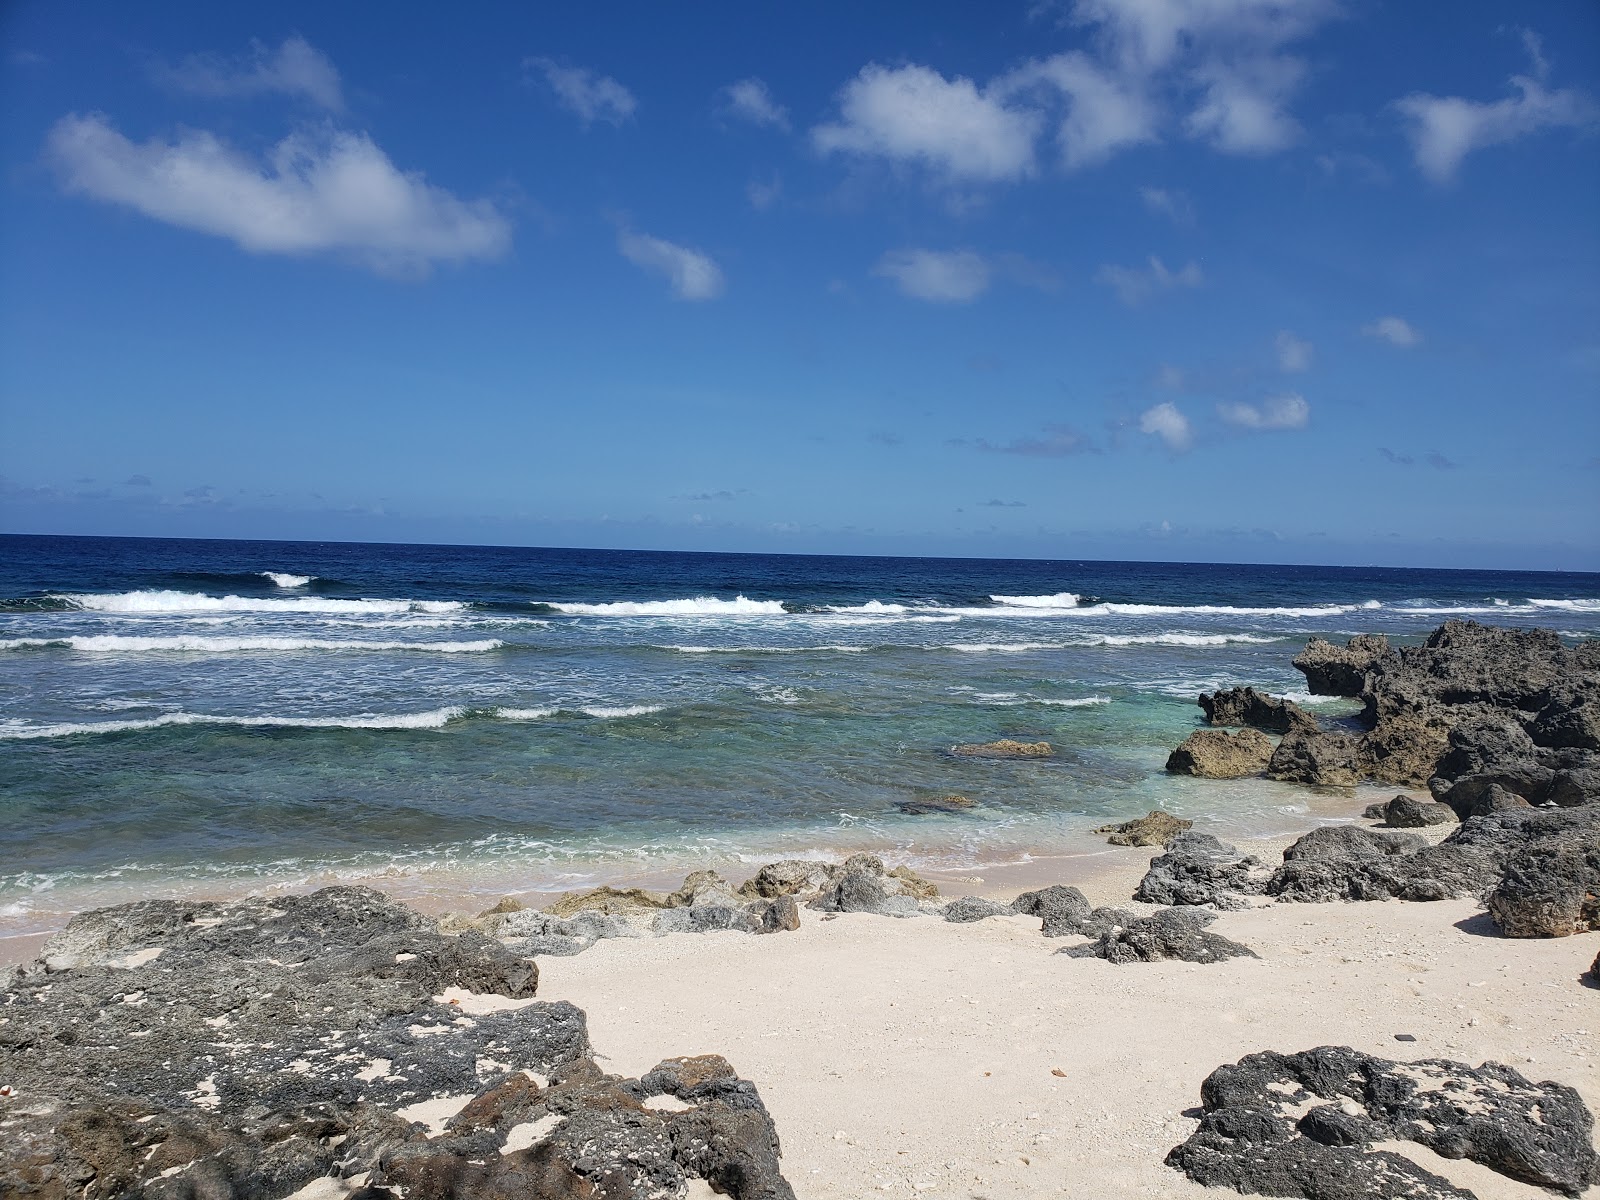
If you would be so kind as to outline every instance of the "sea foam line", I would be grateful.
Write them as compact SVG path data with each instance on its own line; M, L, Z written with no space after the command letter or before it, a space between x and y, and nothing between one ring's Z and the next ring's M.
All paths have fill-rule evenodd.
M950 643L927 648L953 650L968 653L985 653L989 652L1012 653L1057 649L1154 645L1203 647L1230 644L1266 644L1283 640L1283 637L1251 634L1219 634L1166 633L1143 635L1090 635L1048 642L982 643Z
M423 642L329 640L263 636L254 637L84 635L55 638L0 639L0 650L22 650L60 648L89 653L119 653L168 652L201 653L338 651L469 653L487 652L501 648L505 643L496 639Z
M731 601L709 596L657 601L624 601L601 603L545 602L545 607L570 615L614 617L710 617L784 615L786 611L781 601L750 600L741 594Z
M125 593L74 593L55 595L50 598L84 610L117 614L244 612L249 613L397 614L410 612L443 613L460 611L466 606L460 602L396 599L338 599L322 597L267 598L224 596L166 590L141 590Z

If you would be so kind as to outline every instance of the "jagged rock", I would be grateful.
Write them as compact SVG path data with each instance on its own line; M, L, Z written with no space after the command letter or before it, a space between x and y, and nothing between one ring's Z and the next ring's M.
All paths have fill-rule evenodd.
M886 871L880 858L872 855L858 854L848 858L842 866L836 869L809 907L827 912L864 912L894 916L914 916L921 912L919 901L937 894L933 886L903 867L893 872Z
M1600 769L1590 768L1576 768L1556 771L1553 775L1549 788L1544 798L1547 803L1562 807L1575 807L1583 805L1600 803Z
M1155 858L1133 895L1134 900L1165 905L1210 905L1222 909L1239 909L1249 906L1246 897L1262 893L1270 869L1257 857L1241 855L1237 849L1209 835L1189 831L1180 834L1169 843L1164 854Z
M923 878L910 868L902 865L888 871L887 876L893 882L890 886L898 889L899 894L907 895L919 900L930 900L938 897L938 889L933 883Z
M1167 772L1219 779L1239 778L1259 773L1265 769L1273 756L1273 745L1270 739L1255 729L1244 728L1232 733L1217 729L1201 729L1193 733L1171 753L1166 763Z
M155 901L81 914L0 992L0 1074L10 1089L0 1100L0 1194L64 1200L70 1196L143 1196L153 1200L216 1196L277 1200L324 1176L347 1179L371 1172L371 1198L403 1191L409 1200L481 1195L646 1197L680 1195L692 1175L720 1183L732 1195L774 1198L792 1195L777 1169L776 1136L763 1109L698 1099L682 1112L654 1112L640 1105L649 1088L601 1073L592 1061L583 1014L570 1004L534 1002L537 965L474 928L447 937L436 924L366 888L335 887L302 897L251 898L230 904ZM431 1135L412 1106L454 1098L467 1101L442 1134ZM469 1014L440 996L451 987L527 1003ZM511 1128L549 1118L553 1128L527 1150L506 1147ZM529 919L530 913L500 912L492 920ZM590 910L573 920L615 920Z
M1013 915L1014 909L984 898L967 896L952 900L944 906L943 915L946 922L961 923L970 923L994 916Z
M993 742L978 744L960 744L951 747L950 753L957 756L991 758L1027 758L1050 757L1056 752L1048 741L1027 743L1009 739L1001 739Z
M593 909L580 909L571 917L563 918L548 912L524 909L482 922L484 929L523 954L565 956L578 953L604 938L626 938L646 936L646 930L624 918Z
M1480 896L1498 877L1500 857L1473 847L1446 842L1433 847L1413 833L1385 834L1353 826L1334 826L1313 831L1285 850L1283 866L1273 872L1264 890L1281 901L1320 902L1398 898L1417 901L1431 901L1463 896Z
M1487 910L1505 934L1515 937L1558 937L1600 928L1600 814L1592 807L1529 812L1526 828L1532 835L1508 855L1503 877L1487 898Z
M678 889L666 896L665 901L667 907L690 907L711 903L734 905L738 903L738 899L729 883L719 873L709 870L700 870L688 875Z
M1271 755L1266 767L1268 778L1317 786L1352 787L1358 782L1356 764L1356 740L1352 735L1336 733L1303 734L1293 733L1285 736Z
M812 860L783 860L761 866L756 875L739 887L739 895L754 898L771 898L814 891L826 881L832 868L829 863Z
M1449 725L1440 716L1400 713L1382 721L1356 743L1355 772L1362 777L1379 782L1408 786L1423 786L1435 773L1448 747Z
M1306 676L1308 688L1313 694L1354 698L1361 696L1368 671L1389 653L1387 637L1381 635L1356 635L1343 648L1318 637L1311 638L1304 651L1293 660L1293 665Z
M1466 1200L1473 1195L1397 1153L1374 1149L1374 1143L1395 1140L1414 1141L1447 1158L1466 1158L1514 1180L1576 1196L1597 1178L1596 1155L1591 1142L1593 1119L1576 1091L1553 1082L1532 1083L1512 1068L1489 1062L1478 1067L1437 1059L1402 1064L1363 1054L1346 1047L1322 1047L1296 1054L1258 1053L1217 1069L1201 1085L1203 1116L1195 1133L1168 1154L1166 1162L1203 1185L1271 1196L1329 1200L1403 1196L1415 1200Z
M1213 963L1236 957L1258 957L1249 948L1206 930L1205 926L1216 919L1216 914L1196 908L1165 908L1147 917L1125 920L1101 933L1095 941L1079 946L1065 948L1057 953L1079 958L1094 957L1118 964L1176 959L1196 963Z
M1071 886L1053 885L1043 889L1022 893L1012 902L1011 910L1019 914L1042 917L1043 921L1042 932L1045 938L1089 934L1093 907L1080 890Z
M602 886L562 898L548 905L543 911L558 917L571 917L583 912L596 912L607 915L635 916L671 906L665 895L638 888L620 889L608 886Z
M1175 836L1193 827L1193 821L1175 817L1161 810L1153 810L1145 817L1118 824L1102 826L1093 831L1098 834L1108 834L1107 842L1114 845L1133 846L1164 846Z
M1320 827L1302 836L1282 852L1285 863L1301 860L1374 859L1409 853L1429 845L1419 835L1407 833L1386 834L1353 825L1332 825Z
M760 911L760 927L758 932L769 933L784 931L794 931L800 929L800 920L798 906L792 895L786 894L778 897Z
M944 814L962 812L974 807L975 802L968 797L957 795L897 801L896 808L901 812L912 815Z
M1197 702L1204 711L1209 724L1216 726L1250 726L1270 733L1283 734L1295 731L1313 733L1320 731L1316 719L1293 702L1256 691L1254 687L1237 687L1224 691L1200 695Z
M1369 806L1364 815L1372 819L1381 820L1391 828L1416 828L1457 822L1460 818L1452 808L1442 803L1419 801L1407 795L1398 795L1386 803Z

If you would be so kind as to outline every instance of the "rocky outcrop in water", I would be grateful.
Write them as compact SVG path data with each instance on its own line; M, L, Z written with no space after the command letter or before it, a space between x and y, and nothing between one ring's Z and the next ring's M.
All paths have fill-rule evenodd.
M988 743L972 744L959 744L951 747L950 753L955 756L986 758L1033 758L1052 757L1055 752L1051 744L1046 741L1027 743L1011 739L1002 739Z
M1440 1059L1400 1064L1336 1045L1292 1054L1258 1053L1217 1069L1201 1085L1204 1114L1195 1133L1168 1154L1167 1163L1204 1185L1269 1196L1330 1200L1401 1196L1419 1200L1470 1200L1471 1194L1394 1151L1375 1149L1376 1142L1414 1142L1445 1158L1468 1159L1514 1180L1577 1197L1600 1177L1592 1141L1593 1118L1575 1090L1551 1082L1533 1083L1510 1067L1488 1062L1476 1067Z
M1273 755L1274 747L1270 739L1255 729L1244 728L1232 733L1218 729L1201 729L1193 733L1171 753L1164 767L1168 772L1220 779L1240 778L1261 773L1267 766Z
M1205 713L1208 723L1215 726L1249 726L1269 733L1284 734L1292 732L1316 733L1320 728L1316 719L1293 702L1258 691L1252 687L1237 687L1199 695L1197 702Z
M0 1071L10 1090L0 1100L0 1194L55 1199L116 1196L170 1200L216 1196L276 1200L322 1177L340 1178L372 1200L440 1200L464 1195L634 1198L682 1196L690 1178L704 1179L726 1194L777 1200L793 1195L778 1169L778 1137L755 1089L720 1059L668 1060L638 1081L608 1075L594 1063L582 1012L570 1004L533 1001L539 973L534 962L474 928L455 934L366 888L336 887L305 896L222 903L153 901L81 914L0 992ZM445 997L449 988L499 999L464 1006Z
M1193 821L1175 817L1161 810L1153 810L1147 816L1126 822L1098 827L1094 832L1108 835L1107 840L1109 844L1135 847L1164 846L1179 834L1192 828Z
M1190 831L1178 835L1167 845L1165 853L1155 858L1134 893L1133 899L1154 904L1196 906L1205 905L1227 910L1249 907L1249 897L1263 893L1271 869L1261 859L1241 854L1235 847L1221 842L1213 836Z

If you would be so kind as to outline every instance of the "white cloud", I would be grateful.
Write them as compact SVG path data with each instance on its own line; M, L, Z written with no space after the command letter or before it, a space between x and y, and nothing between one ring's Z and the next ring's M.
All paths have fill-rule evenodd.
M758 78L749 78L735 83L723 90L726 100L725 112L759 126L772 126L785 130L789 128L788 110L774 102L765 83Z
M905 295L927 301L952 303L969 302L988 288L991 274L989 263L974 251L936 251L924 249L905 249L885 254L873 269L873 274L893 279Z
M1255 430L1283 430L1304 428L1309 421L1310 407L1302 395L1293 392L1267 398L1260 406L1243 403L1220 403L1216 408L1223 421L1243 428Z
M759 211L767 209L778 200L782 193L782 185L780 176L775 172L768 182L753 180L746 184L746 194L751 206Z
M1195 221L1195 213L1192 203L1186 193L1153 187L1142 187L1139 193L1147 209L1153 213L1167 217L1180 227L1191 227Z
M1204 83L1204 100L1185 118L1184 129L1193 137L1210 141L1215 148L1231 154L1266 154L1283 149L1297 141L1301 127L1284 110L1285 97L1293 91L1304 70L1296 59L1279 56L1262 58L1242 66L1211 62L1196 69L1195 78Z
M1065 166L1072 168L1098 164L1125 147L1157 140L1160 111L1141 82L1106 69L1081 52L1072 51L1026 65L1001 79L996 92L1004 98L1022 92L1037 94L1041 85L1048 85L1065 97L1066 111L1059 124L1057 136Z
M1452 182L1464 158L1473 151L1515 140L1548 128L1593 126L1597 120L1597 108L1589 94L1573 89L1548 90L1543 84L1547 68L1537 37L1525 33L1525 39L1534 67L1534 77L1515 75L1509 78L1510 87L1516 94L1491 102L1478 102L1459 97L1442 97L1418 92L1403 98L1394 104L1405 120L1417 167L1437 184Z
M1026 109L1011 109L964 77L948 80L930 68L914 65L892 69L869 63L839 94L840 122L818 126L811 131L812 144L822 153L843 152L919 164L953 179L1000 181L1017 179L1032 173L1034 166L1033 142L1039 125L1038 115Z
M175 67L157 67L157 78L171 87L195 94L214 97L242 97L271 93L299 96L332 111L343 111L344 103L339 73L327 57L298 35L287 38L276 51L269 53L266 46L256 41L247 57L227 59L211 54L191 56Z
M1284 330L1277 334L1275 342L1279 366L1284 373L1297 373L1305 371L1310 367L1314 351L1313 344L1298 337L1290 331Z
M1393 315L1382 317L1362 327L1361 332L1365 335L1387 342L1397 347L1408 348L1416 346L1422 339L1420 332L1404 319Z
M1173 452L1181 452L1189 448L1192 441L1192 431L1189 421L1171 401L1155 405L1142 413L1139 420L1139 428L1141 432L1159 437Z
M424 275L433 263L499 258L511 243L511 225L489 200L463 201L414 172L402 173L366 135L334 131L286 137L261 164L204 131L185 131L174 144L157 139L136 145L114 129L103 115L73 115L60 119L49 134L46 149L67 188L180 227L228 238L249 252L297 255L332 253L389 275Z
M538 68L565 108L577 115L585 127L596 121L603 121L619 126L635 112L636 100L630 91L615 79L581 67L565 67L548 58L535 57L524 60L524 67Z
M1109 264L1101 267L1095 277L1096 281L1112 287L1122 302L1130 306L1136 306L1157 293L1180 288L1195 288L1203 284L1203 274L1198 264L1192 261L1176 272L1169 270L1159 258L1152 255L1145 267L1123 267Z
M695 301L709 300L719 296L724 289L724 276L714 260L704 253L665 240L623 229L618 233L618 247L623 256L640 267L660 273L667 277L676 296L681 299Z
M1186 378L1184 372L1178 367L1168 364L1163 364L1158 370L1155 377L1156 386L1168 390L1181 391L1186 387Z

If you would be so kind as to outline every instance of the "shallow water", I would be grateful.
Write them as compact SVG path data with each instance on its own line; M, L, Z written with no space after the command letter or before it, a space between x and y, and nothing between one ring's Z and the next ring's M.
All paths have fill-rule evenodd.
M1600 576L1280 567L637 553L600 551L4 537L0 555L0 936L59 924L64 912L125 898L367 878L414 890L491 880L495 891L540 889L802 852L870 848L943 871L1094 849L1091 827L1163 806L1227 837L1300 828L1327 810L1326 798L1260 779L1230 783L1171 778L1161 770L1168 751L1199 723L1198 691L1245 682L1292 695L1334 720L1351 712L1348 702L1311 700L1289 661L1308 636L1373 631L1413 641L1450 616L1552 628L1573 639L1600 633ZM950 745L1001 737L1051 741L1056 758L1002 763L948 755ZM907 816L896 803L954 793L976 802L958 815Z

